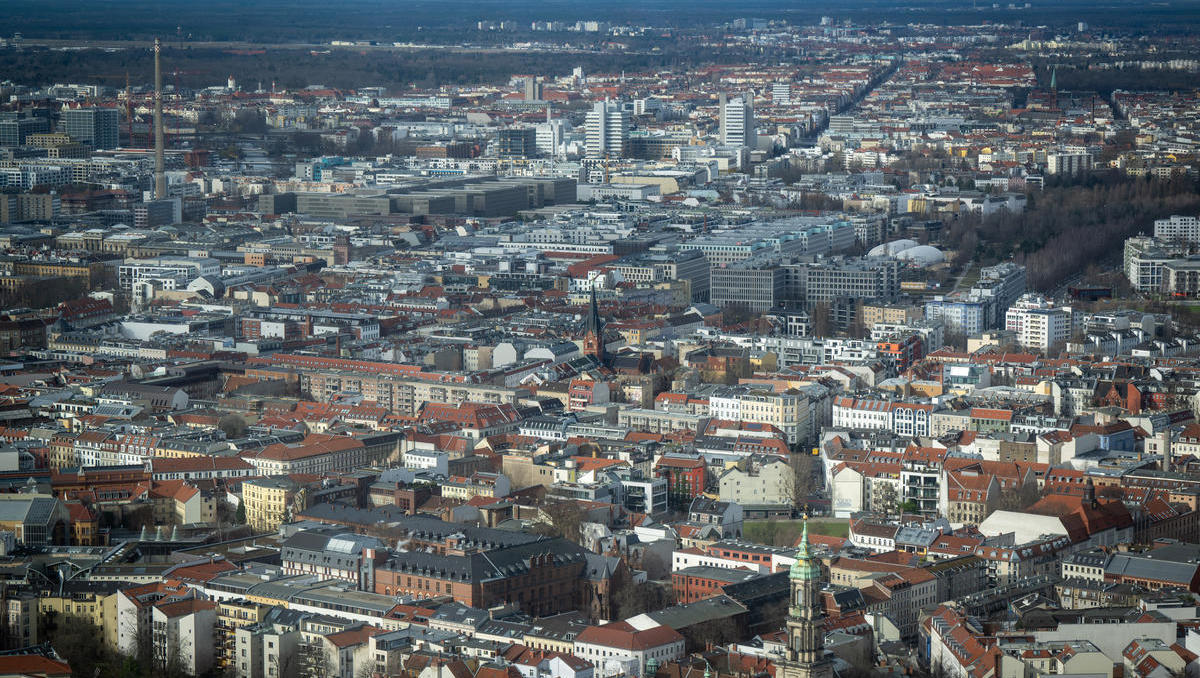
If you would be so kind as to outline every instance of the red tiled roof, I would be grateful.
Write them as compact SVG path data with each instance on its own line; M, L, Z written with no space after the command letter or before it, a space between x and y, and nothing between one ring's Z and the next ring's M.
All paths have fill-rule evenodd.
M367 625L358 628L331 634L325 637L337 648L344 648L365 643L373 636L379 633L380 629Z
M216 609L217 603L196 598L189 599L164 604L154 605L156 609L169 618L183 616L206 610Z
M151 457L152 470L156 473L179 473L186 472L219 471L252 470L253 466L240 457L234 456L221 457L215 456L197 456L193 457Z
M682 636L672 628L665 626L659 626L640 631L625 622L617 622L601 626L588 626L574 639L579 642L627 650L645 650L684 640Z
M50 659L45 656L32 655L12 655L0 656L0 676L31 676L41 678L47 678L72 675L71 667L67 663Z
M291 461L329 454L356 448L363 447L363 443L359 440L350 437L319 434L313 434L306 437L299 443L276 443L265 448L258 454L257 458L280 461Z
M182 565L168 570L163 574L179 579L189 581L200 581L207 582L224 573L239 569L235 565L224 559Z

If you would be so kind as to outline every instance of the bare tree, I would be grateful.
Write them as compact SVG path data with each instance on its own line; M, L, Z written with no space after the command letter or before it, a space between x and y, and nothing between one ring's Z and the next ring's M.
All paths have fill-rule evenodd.
M1022 484L1020 488L1015 491L1001 491L996 509L1017 512L1024 511L1041 499L1042 496L1035 481L1030 481Z
M612 599L616 619L626 619L644 613L658 611L674 603L672 588L648 580L637 585L626 579L619 582L614 580L613 585Z
M833 335L833 329L830 314L830 305L825 302L818 302L813 305L810 311L810 317L813 337L828 337Z
M791 497L793 505L797 508L803 508L817 489L813 477L816 470L816 456L802 451L789 454L788 464L791 470Z
M304 678L336 678L337 670L332 661L328 656L323 645L323 640L319 635L301 642L298 652L299 655L300 675Z
M869 329L866 325L864 318L864 311L860 304L855 310L854 317L848 330L848 335L853 338L858 339L864 339L868 338L870 334Z
M61 615L50 613L43 618L43 636L50 644L71 666L74 674L84 676L111 676L116 674L122 663L121 658L105 643L102 631L89 618L72 615Z
M235 413L230 413L221 417L218 424L218 428L224 432L227 438L234 439L244 437L248 429L247 422L239 415Z
M541 512L544 519L534 525L535 532L548 536L562 537L575 543L579 543L581 526L587 516L579 505L572 501L562 501L543 506Z

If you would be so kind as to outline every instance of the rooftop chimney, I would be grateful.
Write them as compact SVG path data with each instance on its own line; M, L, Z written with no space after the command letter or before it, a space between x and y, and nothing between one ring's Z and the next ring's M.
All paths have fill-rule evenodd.
M161 42L157 37L154 43L154 68L155 76L154 87L155 166L154 185L154 199L159 200L167 198L164 162L164 139L162 109L162 82L160 58Z

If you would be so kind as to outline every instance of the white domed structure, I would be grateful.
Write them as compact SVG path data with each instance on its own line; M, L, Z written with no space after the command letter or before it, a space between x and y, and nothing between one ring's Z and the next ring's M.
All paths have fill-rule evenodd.
M882 244L875 247L870 250L867 255L869 257L883 257L894 256L903 251L918 246L918 243L909 239L901 239Z
M917 245L917 246L905 249L899 252L894 255L897 259L917 264L921 266L930 266L945 262L945 258L944 254L936 248L928 245Z

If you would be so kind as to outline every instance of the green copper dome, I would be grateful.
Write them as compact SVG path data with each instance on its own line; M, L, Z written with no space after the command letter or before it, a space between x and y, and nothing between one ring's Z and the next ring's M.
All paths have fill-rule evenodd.
M790 569L789 578L794 581L812 581L819 580L821 573L819 563L811 554L808 536L807 520L805 520L800 543L795 560Z

